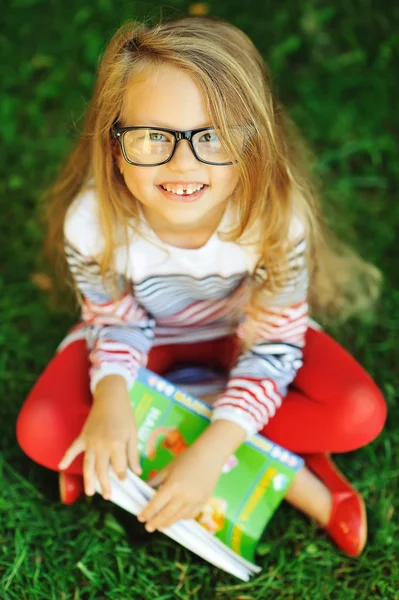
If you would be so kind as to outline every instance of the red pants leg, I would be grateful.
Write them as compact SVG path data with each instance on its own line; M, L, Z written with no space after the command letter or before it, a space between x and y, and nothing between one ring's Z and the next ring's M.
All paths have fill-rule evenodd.
M89 362L85 340L80 340L72 343L55 355L37 381L24 404L18 417L16 433L19 444L26 454L35 461L48 468L58 471L58 464L69 446L79 434L90 410L92 401L89 383ZM81 474L83 455L79 455L66 471L73 474Z
M368 444L379 435L385 423L387 411L385 401L380 391L372 379L354 358L341 346L323 331L308 329L304 354L304 363L277 413L261 433L282 446L296 453L336 453L352 451Z

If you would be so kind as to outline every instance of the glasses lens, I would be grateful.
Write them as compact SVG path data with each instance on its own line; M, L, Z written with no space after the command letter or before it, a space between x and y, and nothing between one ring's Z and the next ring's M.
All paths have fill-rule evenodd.
M217 164L229 162L233 162L235 160L228 148L227 143L227 139L228 137L240 153L244 145L244 134L238 127L233 129L233 127L228 129L228 133L224 134L221 130L211 130L199 132L193 136L193 144L198 157L203 160Z
M144 129L131 130L124 133L124 146L127 157L133 162L140 164L147 165L158 164L168 159L173 151L174 143L174 135L155 129L143 128Z

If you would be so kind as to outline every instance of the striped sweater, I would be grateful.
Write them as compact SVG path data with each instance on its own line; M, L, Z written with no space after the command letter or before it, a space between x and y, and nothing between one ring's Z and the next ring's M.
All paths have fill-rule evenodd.
M230 373L227 387L213 406L213 419L228 419L242 426L249 437L263 428L275 413L302 363L302 349L307 326L307 274L303 225L294 217L290 231L289 259L292 273L284 289L255 314L244 312L252 279L263 281L267 276L265 269L258 265L259 257L254 243L222 241L218 232L228 231L234 222L233 209L227 209L219 227L204 246L198 249L184 249L171 246L161 241L142 216L139 231L129 233L128 244L122 244L114 250L114 264L119 294L116 300L109 280L101 276L98 260L103 248L95 190L89 190L79 196L68 211L64 229L66 254L70 269L81 296L82 322L90 354L91 368L91 388L93 392L100 379L109 374L121 374L129 387L134 383L139 367L145 366L151 346L210 340L236 334L243 339L252 339L251 346L242 352Z

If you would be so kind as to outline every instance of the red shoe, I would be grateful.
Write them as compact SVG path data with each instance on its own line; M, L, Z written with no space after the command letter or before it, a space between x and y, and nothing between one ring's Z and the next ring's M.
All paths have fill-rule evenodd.
M84 487L83 476L77 475L68 474L62 471L59 475L59 489L61 502L66 505L70 505L80 498L84 493Z
M363 550L367 540L367 520L365 508L363 500L359 494L353 490L345 492L333 492L332 497L332 510L329 522L324 529L340 549L350 556L356 557L360 555Z
M363 550L367 540L367 520L366 511L363 499L334 464L328 454L305 454L304 456L307 466L319 477L332 493L332 510L330 518L325 530L340 549L351 557L359 556Z

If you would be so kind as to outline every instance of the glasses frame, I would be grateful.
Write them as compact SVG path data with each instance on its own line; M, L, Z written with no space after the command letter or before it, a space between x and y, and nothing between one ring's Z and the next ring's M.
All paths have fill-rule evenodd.
M191 130L183 131L174 130L163 128L144 126L118 127L114 124L111 128L111 134L113 139L119 141L122 151L123 156L127 163L137 166L148 167L159 166L168 163L173 158L179 141L183 140L187 140L189 143L192 151L197 160L205 164L208 164L216 166L226 166L234 164L233 162L216 163L204 160L197 155L192 140L193 136L198 133L202 132L215 130L216 128L212 127L208 127ZM126 132L134 130L144 130L151 129L151 131L168 133L174 135L174 146L170 156L167 160L153 164L144 164L135 162L129 159L125 150L124 137Z

